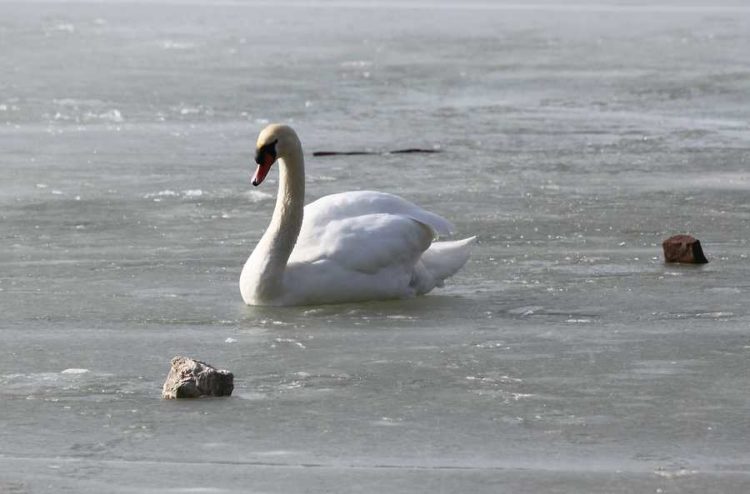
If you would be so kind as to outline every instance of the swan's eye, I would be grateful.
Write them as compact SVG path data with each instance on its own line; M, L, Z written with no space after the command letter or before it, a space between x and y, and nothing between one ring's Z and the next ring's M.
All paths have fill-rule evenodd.
M257 164L269 164L275 162L277 157L276 148L277 140L271 142L262 146L256 150L255 160Z

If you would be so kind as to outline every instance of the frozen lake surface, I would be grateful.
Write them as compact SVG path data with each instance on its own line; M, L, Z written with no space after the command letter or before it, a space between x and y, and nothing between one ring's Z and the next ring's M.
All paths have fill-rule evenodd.
M0 493L288 493L293 492L750 493L750 9L745 2L645 2L549 3L206 2L0 2ZM461 236L476 234L480 240L469 263L443 290L409 301L278 309L244 307L237 286L240 269L271 217L277 171L258 190L249 186L256 133L269 121L287 121L297 128L308 153L308 200L337 191L369 188L398 194L454 221ZM179 402L159 399L172 355L191 355L236 373L233 398ZM700 238L711 262L703 267L663 265L660 242L674 233L691 233ZM312 150L386 149L439 146L439 154L313 158Z

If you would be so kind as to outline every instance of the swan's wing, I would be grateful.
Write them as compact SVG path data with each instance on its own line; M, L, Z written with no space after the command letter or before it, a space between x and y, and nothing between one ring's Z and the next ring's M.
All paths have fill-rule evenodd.
M372 191L353 191L329 195L321 198L305 206L301 237L305 237L306 229L313 230L320 228L333 221L373 214L389 214L411 218L429 227L433 232L433 236L446 236L451 234L454 228L450 222L440 216L425 210L414 204L400 197L387 193Z
M430 227L409 217L395 214L377 213L331 220L326 223L308 226L304 235L300 235L289 262L310 264L332 262L345 270L368 274L374 274L384 269L394 267L403 267L404 271L409 273L421 255L431 245L433 233Z

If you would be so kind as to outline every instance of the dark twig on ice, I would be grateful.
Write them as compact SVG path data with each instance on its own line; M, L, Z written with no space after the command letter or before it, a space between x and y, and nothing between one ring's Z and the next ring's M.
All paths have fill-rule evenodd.
M438 149L432 149L412 148L408 148L404 149L400 149L387 152L390 154L399 154L420 153L437 153L442 152Z
M336 156L374 155L400 154L423 153L437 153L442 152L438 149L410 148L403 149L399 149L390 151L384 151L380 152L374 151L317 151L313 152L313 156L317 157Z
M318 157L333 156L337 156L341 155L345 156L362 155L372 155L383 154L378 152L358 151L315 151L312 155Z

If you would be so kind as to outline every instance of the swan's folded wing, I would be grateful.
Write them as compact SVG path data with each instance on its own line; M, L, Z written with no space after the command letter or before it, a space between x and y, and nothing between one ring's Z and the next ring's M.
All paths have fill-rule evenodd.
M323 227L332 221L372 214L378 214L383 213L411 218L429 227L433 232L433 236L449 236L454 229L453 225L443 217L425 210L418 206L398 196L392 194L374 191L351 191L325 196L307 205L304 212L303 234L305 229L315 229Z
M431 243L433 234L430 227L411 218L399 215L378 213L380 214L369 214L330 221L324 225L309 227L301 233L290 259L289 263L313 263L326 261L333 262L345 269L362 273L374 274L385 268L401 266L409 270Z

